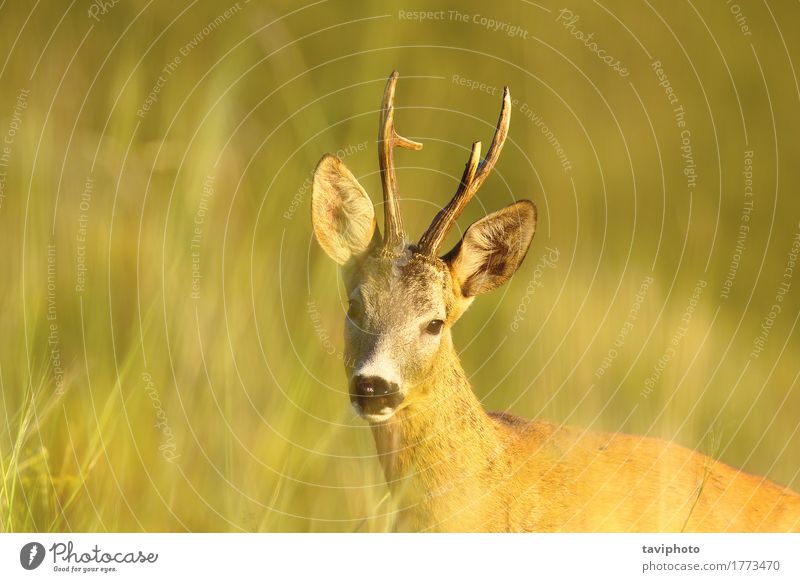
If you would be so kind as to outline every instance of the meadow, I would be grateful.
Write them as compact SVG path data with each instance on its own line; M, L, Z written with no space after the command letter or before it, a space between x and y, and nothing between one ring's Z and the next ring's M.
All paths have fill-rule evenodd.
M798 37L790 33L800 14L797 3L573 2L568 8L547 2L460 2L456 8L417 1L215 2L0 2L0 404L0 531L386 531L392 509L368 427L350 408L342 362L342 330L347 303L338 269L313 240L310 219L311 174L326 151L341 157L381 207L376 141L379 102L388 73L399 70L396 125L402 134L425 144L421 152L398 151L396 157L406 230L416 238L455 190L472 142L491 138L505 85L513 100L510 135L498 165L443 246L450 248L471 222L517 199L533 199L539 208L539 226L525 264L507 286L477 300L453 332L465 369L486 408L605 431L621 431L667 438L800 491L800 207Z

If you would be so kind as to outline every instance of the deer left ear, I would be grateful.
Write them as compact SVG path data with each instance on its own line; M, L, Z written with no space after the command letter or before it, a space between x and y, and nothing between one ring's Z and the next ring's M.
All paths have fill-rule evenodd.
M531 201L523 200L497 211L474 223L468 228L460 242L443 258L449 266L454 278L460 286L463 297L469 297L490 291L502 285L514 274L521 264L529 248L536 227L537 213L535 205Z
M328 255L339 264L343 265L349 261L351 257L357 256L366 251L373 240L376 230L373 205L364 189L340 159L331 155L324 155L314 172L312 196L312 223L315 235L319 243Z

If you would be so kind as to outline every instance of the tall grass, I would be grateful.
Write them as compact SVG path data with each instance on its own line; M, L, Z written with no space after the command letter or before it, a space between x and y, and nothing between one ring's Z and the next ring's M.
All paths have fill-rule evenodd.
M180 5L120 2L95 21L81 8L0 4L0 45L7 61L1 72L0 140L10 127L20 91L29 90L10 152L0 209L1 332L0 337L0 523L5 531L384 531L391 521L391 508L368 428L350 412L341 364L343 301L340 275L311 238L308 177L323 152L338 152L378 203L381 197L374 140L383 81L393 68L399 69L397 126L403 134L426 143L423 152L397 152L406 228L418 234L454 190L472 140L489 140L500 102L490 89L508 84L515 99L509 142L495 173L459 222L460 228L519 197L536 200L541 221L529 257L510 285L476 302L454 331L464 365L486 407L603 430L652 434L712 453L731 464L800 489L800 401L797 323L800 308L794 278L758 357L750 355L784 278L800 212L796 150L798 92L789 59L798 57L794 43L783 46L769 11L754 7L748 15L752 37L743 37L725 6L636 8L620 2L606 10L591 2L575 3L580 27L625 61L632 74L622 79L542 9L530 4L461 3L460 13L521 25L528 38L506 36L470 20L411 21L398 15L423 5L326 2L304 7L286 2L244 3L220 21L227 7L209 2ZM659 59L686 113L698 180L690 194L675 113L650 64ZM722 297L743 219L745 150L753 150L754 208L729 295ZM780 27L798 15L796 7L773 6ZM486 83L485 91L453 83L453 75ZM165 78L149 110L137 116L161 75ZM674 350L647 393L645 385L671 346ZM633 320L630 315L643 282L653 278ZM563 169L551 137L565 150L572 169ZM699 280L706 285L682 324Z

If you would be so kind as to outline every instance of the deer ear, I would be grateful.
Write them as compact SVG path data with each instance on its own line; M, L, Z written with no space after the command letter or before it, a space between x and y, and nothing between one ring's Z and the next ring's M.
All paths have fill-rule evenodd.
M535 229L537 217L536 207L531 201L523 200L495 212L474 223L468 228L461 241L443 258L448 265L455 280L460 286L463 297L469 297L490 291L502 285L514 274L522 262L529 248Z
M312 222L315 235L320 245L333 260L340 264L345 264L352 256L356 256L367 250L375 232L376 224L373 205L364 189L340 159L328 154L323 157L318 164L314 174L312 196Z

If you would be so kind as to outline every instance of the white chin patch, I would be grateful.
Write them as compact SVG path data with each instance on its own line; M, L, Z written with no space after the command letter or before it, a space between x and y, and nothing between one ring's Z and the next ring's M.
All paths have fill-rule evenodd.
M369 414L365 413L360 405L355 401L352 405L356 413L361 417L371 423L379 423L384 422L392 417L395 413L395 409L389 407L385 407L376 414Z

